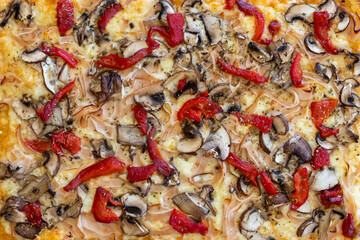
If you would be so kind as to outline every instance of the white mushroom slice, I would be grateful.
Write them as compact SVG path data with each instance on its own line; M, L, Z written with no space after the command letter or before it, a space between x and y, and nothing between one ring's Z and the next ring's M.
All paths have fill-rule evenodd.
M148 206L144 199L139 195L137 194L132 194L128 193L121 196L121 200L124 206L123 208L127 215L133 217L137 217L144 216L146 213L148 209Z
M185 15L185 20L187 28L185 29L189 32L194 33L198 33L202 43L206 45L208 43L208 39L206 35L206 32L204 24L202 20L195 15Z
M27 50L22 53L21 57L24 62L31 63L37 63L43 61L47 58L47 55L40 50L42 49L37 48L29 52L28 50Z
M354 78L348 78L342 81L341 82L342 85L344 86L350 84L351 84L352 89L353 88L356 88L360 86L360 85L359 81Z
M13 102L12 106L16 114L23 120L28 120L36 117L37 115L35 110L32 106L31 103L28 103L21 100L20 100Z
M338 143L338 142L335 136L331 136L326 138L326 139L321 137L319 131L316 135L316 142L322 147L328 150L335 149L337 147Z
M327 66L323 64L319 63L316 63L315 68L317 74L321 77L328 83L333 77L333 70L331 66Z
M12 208L8 210L4 216L5 220L11 222L15 223L26 222L27 220L27 218L24 212L20 211L21 210L14 208Z
M339 132L336 136L337 140L342 143L345 144L353 143L354 142L358 142L359 136L349 129L346 125L342 125L339 129Z
M283 66L283 67L290 63L290 61L292 58L294 50L294 47L289 43L287 41L286 43L284 38L282 38L278 40L269 44L268 47L274 58L275 62L278 66Z
M141 95L136 95L134 96L134 100L139 104L143 106L146 111L148 111L153 112L158 111L161 109L165 102L165 96L163 92L158 92L149 95L145 95L139 96Z
M257 208L253 207L249 207L241 216L240 223L240 230L244 230L250 232L257 232L258 228L263 224L265 220Z
M21 0L18 12L15 17L18 19L20 19L24 24L28 25L31 21L33 17L32 10L30 3L26 0Z
M324 240L328 239L328 233L329 227L331 223L332 217L332 210L330 209L326 209L326 210L322 212L325 214L321 214L321 216L319 220L319 235L318 239L320 240Z
M344 86L343 87L340 92L340 99L341 103L347 106L355 107L360 108L360 97L352 91L352 84L348 84Z
M350 53L350 57L355 58L355 61L353 63L353 71L355 76L359 76L360 74L360 55L358 54L356 54Z
M338 31L336 32L341 32L345 31L350 24L351 20L350 15L346 12L341 12L337 15L339 19L336 30Z
M285 167L286 167L288 162L290 158L290 155L287 153L285 153L283 147L282 147L278 149L275 153L273 157L273 161Z
M308 23L312 23L313 21L313 13L314 13L316 9L313 7L307 4L295 4L288 8L288 9L285 15L285 20L290 23L291 23L296 20L300 20L304 21Z
M43 164L46 168L49 174L52 178L55 177L55 176L59 170L60 166L60 158L55 152L51 151L45 151L44 154L45 158L46 158L44 163Z
M112 148L106 139L92 139L90 142L94 150L92 152L96 158L102 158L104 159L109 157L114 156L114 152Z
M195 220L200 221L203 219L210 213L211 209L208 202L197 194L184 192L174 196L172 199L175 204L185 213L191 215Z
M180 139L176 145L176 147L179 152L186 153L196 152L199 148L200 149L203 143L203 138L199 131L189 131L185 136L184 138Z
M316 222L315 222L313 218L311 218L307 220L300 225L297 231L297 236L300 237L304 237L314 232L318 228L319 224Z
M311 185L311 190L316 191L321 191L326 190L332 188L338 184L339 184L339 182L334 169L329 167L324 167L324 169L318 172L315 176L313 181Z
M201 39L198 33L193 33L185 31L184 34L184 43L191 46L195 47L199 47L201 43Z
M305 37L304 42L304 43L308 50L315 54L325 54L326 52L326 51L318 42L315 38L314 38L312 33L309 34L309 35Z
M36 201L40 198L42 194L49 190L49 179L47 175L45 174L40 177L36 177L36 178L29 181L17 194L25 200L32 203Z
M231 89L229 83L219 83L212 88L209 93L209 98L211 98L211 100L217 103L221 103L225 101L227 97L231 94Z
M150 232L147 228L142 225L134 218L127 216L128 217L123 217L121 221L121 227L123 231L126 235L140 237L148 235Z
M289 126L288 121L284 115L282 114L281 114L274 116L274 118L272 124L272 128L275 130L276 134L281 135L286 135L289 130Z
M271 60L272 60L273 56L263 49L261 48L253 42L249 42L248 45L248 51L251 57L258 62L263 63L267 62Z
M160 20L163 25L168 26L167 19L167 15L175 13L174 7L172 3L170 1L166 0L159 0L159 1L156 5L157 9L156 13L158 20Z
M57 91L57 77L58 79L57 72L57 67L55 62L49 57L47 57L46 60L41 62L42 72L44 80L45 85L49 91L51 91L54 95Z
M338 11L338 7L337 3L333 0L326 0L325 2L321 3L318 7L317 12L320 12L327 11L329 15L329 20L331 20L336 17Z
M214 45L216 44L222 40L222 34L221 29L220 20L218 17L208 14L203 14L202 13L201 18L204 24L206 33L210 43L212 44L210 45Z
M131 43L127 46L123 52L123 56L124 58L128 58L135 54L138 51L145 48L148 48L148 46L145 40L138 40L140 41L135 41Z
M243 193L244 194L248 196L255 191L256 191L257 188L251 185L251 182L244 176L240 176L237 182L237 189Z
M119 144L128 145L138 146L142 146L145 145L146 139L146 138L142 133L139 128L135 126L125 125L118 125L117 130L117 140Z
M266 133L260 132L259 138L259 142L260 146L266 153L270 154L274 144L271 138L270 133Z
M69 79L69 69L68 64L65 63L61 68L59 73L58 76L58 80L61 81L65 83L67 83Z
M305 139L300 136L296 136L286 142L283 147L285 153L292 155L296 155L302 162L307 162L311 161L312 157L312 150L309 144Z
M45 122L46 124L53 125L59 127L65 126L64 125L62 119L62 112L61 108L57 106L58 107L55 107L51 116L50 119Z
M185 79L187 80L187 83L191 81L197 83L197 75L195 72L185 71L180 71L182 72L178 72L168 78L163 84L164 88L170 91L174 95L179 91L178 88L179 81Z
M208 150L215 149L219 152L218 156L221 160L225 160L228 156L230 152L231 140L229 135L227 131L223 125L221 125L217 131L212 135L209 138L202 148L205 150Z

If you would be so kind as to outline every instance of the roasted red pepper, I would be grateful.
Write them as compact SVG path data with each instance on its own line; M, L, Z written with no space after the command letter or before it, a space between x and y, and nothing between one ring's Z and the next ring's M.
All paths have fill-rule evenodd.
M296 88L300 88L305 86L304 85L303 83L302 85L303 73L300 67L301 55L297 53L294 59L290 69L290 74L293 84Z
M332 205L336 205L340 206L343 202L342 189L340 185L338 185L334 187L334 188L326 190L321 193L320 198L322 203L325 207L329 207Z
M230 152L229 155L226 160L227 161L233 166L235 167L247 177L250 181L253 186L258 187L258 185L256 179L259 174L259 173L255 167L251 164L243 161L234 154L235 153Z
M236 0L236 2L241 12L242 11L247 16L254 16L255 18L255 32L252 38L253 41L259 41L264 31L265 25L265 20L263 14L254 6L242 0Z
M116 222L119 221L119 217L107 207L108 202L114 206L123 206L123 204L119 201L113 199L113 194L101 187L98 187L95 194L91 211L94 217L97 222L106 223Z
M186 86L187 81L186 77L185 79L181 79L178 84L177 88L180 92L183 88L184 90L185 85Z
M207 98L209 93L208 91L204 91L202 92L197 96L202 97L203 97Z
M281 24L280 22L276 20L272 20L268 26L268 29L271 35L274 36L278 34L281 28Z
M74 88L75 84L75 82L73 81L63 88L57 93L55 95L52 100L48 101L43 108L39 109L36 110L37 115L39 116L41 120L45 122L45 121L49 120L52 114L54 109L59 101L68 93Z
M312 120L317 129L320 131L320 135L323 139L329 136L338 134L339 130L334 130L330 128L323 126L323 122L328 119L330 115L335 109L337 105L338 101L339 100L323 100L325 101L313 102L311 104Z
M259 43L264 45L268 45L273 42L273 39L271 38L267 38L265 39L261 39L260 38Z
M145 109L141 106L140 105L136 105L133 107L133 111L136 119L140 127L141 132L145 135L147 134L147 113Z
M150 158L151 158L159 171L161 173L165 176L168 177L174 170L162 157L159 150L157 145L153 139L154 134L155 132L155 128L152 128L149 132L147 140L147 146Z
M294 176L294 183L295 191L292 196L291 201L292 205L291 206L291 210L296 210L305 203L308 198L309 194L309 185L307 172L307 168L299 168L296 172Z
M73 3L69 0L62 0L57 3L57 24L59 29L60 35L66 35L67 31L73 26L75 22L74 19L74 8Z
M53 149L52 148L52 142L50 141L39 140L35 139L36 140L32 140L24 139L25 143L28 147L37 152L41 152L49 150Z
M249 125L249 124L256 127L257 128L264 133L268 133L271 129L272 123L274 118L261 115L252 114L246 115L242 114L238 112L232 113L234 115L239 119L240 124Z
M326 149L319 146L314 150L314 154L312 160L312 167L316 170L322 167L322 166L329 165L330 161L330 156L327 150Z
M171 214L169 221L169 223L174 229L180 233L184 234L187 233L199 233L204 236L205 236L208 231L208 227L203 223L202 222L198 223L196 223L189 219L182 213L178 210L174 209Z
M111 19L120 11L121 11L122 7L120 4L116 3L115 3L105 10L103 14L100 18L98 22L99 31L103 34L105 32L106 26Z
M61 149L61 147L62 147L69 151L71 155L73 155L77 153L81 150L81 139L72 132L68 131L69 132L61 131L60 132L51 136L53 144L52 145L52 149L59 154L63 153Z
M342 232L343 236L350 238L354 238L356 233L355 225L353 216L349 212L347 218L343 221L342 228Z
M245 79L253 82L257 84L262 83L268 82L269 79L266 78L253 71L245 70L238 68L230 64L219 58L217 61L217 62L219 65L221 70L233 75L238 76L239 76Z
M56 56L60 57L65 61L73 68L74 68L77 66L78 62L71 54L66 51L56 47L48 47L43 45L39 47L45 54L52 56Z
M139 167L128 166L127 169L128 175L127 173L127 178L131 183L143 181L147 180L157 169L157 166L154 164L150 164L150 165Z
M185 117L200 122L203 114L206 119L207 119L218 113L222 112L222 109L220 105L204 97L196 97L196 98L188 100L189 101L185 102L177 114L178 118L181 122Z
M260 179L261 183L263 186L266 192L271 195L277 194L279 193L269 176L267 175L266 171L262 171L260 174Z
M235 0L226 0L224 9L226 9L230 10L234 7L235 3Z
M73 190L79 185L84 182L88 181L89 179L107 175L115 173L120 173L124 171L125 169L125 164L121 161L114 157L109 157L86 168L80 171L77 175L69 184L64 187L64 190L68 192L69 191Z
M330 38L327 33L328 32L330 28L329 13L326 11L322 12L315 12L313 13L314 25L314 36L320 43L325 49L325 50L331 54L336 54L340 51L339 50L338 48L334 46Z
M36 227L40 227L40 226L42 222L42 215L40 209L40 205L39 201L35 201L37 202L27 204L22 207L21 211L24 212L28 220Z

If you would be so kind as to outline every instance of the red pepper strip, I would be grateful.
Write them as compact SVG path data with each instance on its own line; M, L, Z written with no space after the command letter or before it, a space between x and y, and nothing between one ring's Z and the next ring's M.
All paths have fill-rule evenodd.
M42 217L40 209L40 205L39 201L35 201L37 202L27 204L22 207L21 211L24 212L28 220L36 227L40 227L40 226L42 222Z
M150 158L151 158L156 166L160 173L167 177L175 170L162 158L162 157L159 150L157 145L153 139L154 134L155 132L155 128L152 128L149 132L147 140L147 146Z
M200 97L204 97L207 98L209 93L208 91L203 91L205 92L201 92L198 96Z
M273 39L271 38L267 38L265 39L261 39L260 38L259 43L264 45L268 45L273 42Z
M259 173L255 167L251 164L243 161L234 154L235 153L230 152L229 155L226 160L227 161L233 166L235 167L247 177L250 181L253 186L258 187L258 185L256 179L259 174Z
M147 134L147 113L145 109L141 106L140 105L136 105L133 107L133 111L136 119L140 127L141 132L145 135Z
M102 16L101 15L99 22L98 20L98 25L100 33L104 33L106 29L106 26L111 19L122 9L122 6L120 4L116 3L115 3L105 10Z
M294 177L294 183L295 191L292 196L291 201L292 205L291 206L291 210L295 210L297 209L305 203L308 198L309 194L309 185L308 181L307 168L299 168L295 174Z
M277 194L279 193L278 191L272 182L272 181L265 171L262 171L260 174L260 180L266 192L271 195Z
M71 54L66 51L56 47L51 47L43 46L43 45L39 47L45 54L52 56L58 56L62 58L65 61L73 68L74 68L77 66L78 62Z
M171 214L169 221L169 223L174 229L180 233L184 234L187 233L199 233L204 236L205 236L208 231L208 227L203 223L202 222L198 223L196 223L187 218L184 214L179 211L175 209L174 209Z
M41 120L45 122L45 121L49 120L52 114L54 109L59 101L68 93L73 89L75 85L75 81L73 81L63 88L57 93L55 95L52 100L48 101L43 108L39 109L36 110L37 115L39 116Z
M236 2L241 12L242 11L247 16L254 16L255 18L255 32L252 38L253 41L259 41L264 31L265 25L265 21L262 13L254 6L242 0L236 0Z
M269 79L266 78L253 71L245 70L238 68L230 64L219 58L217 61L217 62L220 66L220 68L221 70L233 75L238 76L239 76L245 79L253 82L257 84L262 83L268 82Z
M25 143L28 147L37 152L41 152L49 150L53 149L52 148L52 142L50 141L45 141L34 139L36 140L32 140L24 139Z
M313 13L314 25L314 36L320 43L325 49L325 50L331 54L337 54L340 50L334 46L330 38L327 33L330 30L329 13L326 11L322 12L315 12Z
M115 206L123 206L123 204L122 203L118 201L113 199L113 194L101 187L97 187L92 207L92 213L94 217L97 222L106 223L116 222L119 221L119 217L110 209L107 206L108 202L109 203Z
M330 207L332 204L340 206L343 202L342 190L340 185L338 185L334 187L334 188L326 190L322 192L320 197L322 204L326 207Z
M235 3L235 0L226 0L225 6L224 9L230 10L234 7Z
M66 35L67 31L73 26L75 22L74 19L74 8L73 3L69 0L62 0L57 3L57 24L59 29L60 35Z
M314 155L312 159L312 167L316 170L322 167L322 166L329 165L330 161L330 156L327 150L326 149L319 146L314 150Z
M154 164L150 164L150 165L139 167L128 166L127 169L128 175L127 173L127 178L131 183L143 181L147 180L157 169L157 166Z
M272 122L274 118L270 117L267 117L262 115L258 115L254 114L244 115L238 112L234 113L231 113L234 115L239 119L240 123L241 124L248 125L250 124L254 126L264 133L268 133L271 130Z
M77 153L81 150L81 139L72 132L68 131L69 132L61 131L60 132L51 136L53 142L52 149L59 154L60 153L62 154L61 146L62 147L66 149L73 155Z
M296 88L299 88L304 87L304 84L302 84L303 74L302 70L300 68L301 55L297 53L291 66L290 70L290 74L293 84Z
M180 92L183 88L184 90L185 85L186 86L187 81L186 77L185 79L181 79L178 84L177 88Z
M64 190L68 192L69 191L73 190L79 185L84 182L88 181L89 179L107 175L119 172L123 172L125 168L125 164L121 161L114 157L109 157L86 168L80 171L77 175L69 184L64 187Z
M348 214L347 218L343 221L342 228L342 232L343 236L350 238L354 238L356 233L354 220L352 214L348 213Z
M207 119L218 113L222 112L222 109L220 105L204 97L196 97L196 98L188 100L189 101L185 102L177 114L179 121L183 120L186 117L190 119L192 119L200 123L202 115Z
M271 35L274 36L278 34L281 28L281 24L280 22L276 20L272 20L268 26L268 29Z
M335 109L338 102L338 100L323 100L325 101L313 102L311 104L312 120L317 129L320 131L320 135L323 139L329 136L338 134L339 130L334 130L330 128L323 126L323 122L328 119L330 115Z

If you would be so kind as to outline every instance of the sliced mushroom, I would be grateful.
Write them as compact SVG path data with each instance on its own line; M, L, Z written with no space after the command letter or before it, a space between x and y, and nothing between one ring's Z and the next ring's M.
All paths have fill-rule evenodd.
M273 57L272 54L268 53L268 52L261 48L253 42L249 42L248 45L248 51L251 57L258 62L263 63L270 61Z
M292 58L294 50L294 47L289 43L287 41L286 43L284 38L282 38L278 40L269 44L268 47L268 48L274 57L275 63L279 66L283 66L290 62L290 61Z
M96 158L106 158L110 157L114 155L114 152L112 148L106 139L92 139L90 142L94 150L92 152Z
M224 102L227 97L231 94L231 90L229 84L227 83L219 83L212 88L209 93L209 98L210 98L215 102L220 103Z
M274 118L272 124L272 128L275 130L276 134L283 135L287 134L287 133L289 130L289 126L288 121L284 115L282 114L281 114L274 116Z
M55 152L51 151L45 151L43 153L46 159L43 165L45 166L48 172L51 177L55 177L55 176L59 170L60 166L60 158Z
M308 50L315 54L325 54L326 52L326 50L319 44L315 38L314 38L312 33L311 33L305 37L304 42L304 43Z
M16 15L19 11L20 6L19 1L20 0L13 0L6 14L3 18L1 24L0 22L0 27L5 27L5 26L11 17L15 12Z
M133 217L137 217L144 216L146 213L148 209L148 206L144 199L140 196L141 195L128 193L121 196L121 200L124 206L123 208L126 213L126 215Z
M292 175L287 172L286 172L279 170L271 170L270 172L270 176L273 181L278 184L279 184L282 190L287 193L292 193L294 189L294 183Z
M57 66L55 62L49 57L48 57L45 59L46 60L41 62L42 72L46 88L54 94L57 92L58 88L58 84L57 79L58 79L57 72Z
M151 184L152 186L150 179L148 179L145 181L137 182L133 183L133 184L139 192L139 193L142 197L146 197L148 194L151 188Z
M340 92L340 99L341 103L347 106L350 106L360 108L360 97L352 91L352 84L346 84L348 85L344 85Z
M285 15L285 20L290 23L291 23L296 20L300 20L308 23L312 23L313 21L313 13L314 13L316 9L311 6L307 4L295 4L288 8L288 9Z
M341 12L337 15L339 19L336 30L337 33L345 31L350 24L351 20L350 15L346 12Z
M35 227L32 223L28 222L24 223L17 223L14 228L15 232L20 236L27 239L35 239L38 233L45 227L45 223L42 223L39 228Z
M204 24L207 37L212 46L220 42L222 39L221 19L215 16L208 14L202 14L201 17L200 17Z
M18 116L23 120L28 120L36 117L37 116L36 112L31 103L26 101L23 99L21 100L16 101L12 104L13 108L13 109L17 115Z
M58 75L58 80L64 82L68 82L69 76L69 68L67 63L65 63L61 68Z
M327 210L323 211L325 213L323 214L322 214L319 220L319 240L326 240L328 236L328 232L329 228L332 218L332 210L330 209L326 209Z
M321 191L326 190L332 188L338 184L339 182L334 169L326 166L314 176L314 179L311 185L311 190L316 191Z
M162 183L166 186L176 186L180 184L180 180L179 178L180 172L173 166L174 171L170 173L170 175L164 179L164 183Z
M6 214L10 213L13 209L21 211L20 210L26 205L26 201L25 201L20 197L15 196L7 198L4 206L1 210L0 212L0 216L6 215Z
M325 2L321 3L318 7L317 11L320 12L327 11L329 14L329 20L331 20L336 17L338 11L338 7L337 3L333 0L326 0Z
M312 150L309 144L305 139L300 136L296 136L286 142L283 147L284 151L284 153L287 153L292 155L296 155L301 161L302 162L307 162L311 161L312 157Z
M197 74L194 72L186 71L182 71L176 73L167 79L163 84L164 88L168 90L177 98L185 93L189 93L192 94L196 93L197 89ZM187 82L184 88L185 89L181 89L179 92L178 87L180 80L184 80L182 79L186 79Z
M267 209L273 209L281 206L289 202L289 199L286 194L280 193L272 195L267 195L265 199Z
M200 221L205 218L211 212L211 208L209 202L208 202L203 198L198 195L197 194L184 192L174 196L172 199L174 203L178 206L181 211L192 216L193 220Z
M336 137L334 136L327 137L326 139L321 137L319 131L316 135L316 142L322 147L328 150L335 149L337 147L338 143Z
M201 197L209 202L212 202L214 200L212 194L214 191L214 187L210 186L212 185L207 184L202 186L201 191L199 195Z
M360 56L359 54L349 53L350 57L355 58L355 61L353 63L353 67L352 65L353 71L355 76L359 76L360 74Z
M241 231L246 230L244 231L251 232L257 232L259 227L263 224L265 220L261 213L260 214L260 210L252 206L253 207L250 207L242 213L240 221L240 226L239 226Z
M33 17L32 9L30 3L26 0L21 0L20 3L19 9L15 16L15 18L21 20L24 24L29 25Z
M159 0L155 7L156 9L155 15L156 14L158 20L160 20L163 25L168 26L167 19L167 15L175 13L174 7L172 3L170 1L166 0Z
M209 43L208 39L203 21L197 15L193 14L191 15L187 15L183 16L185 17L186 27L187 25L186 31L198 34L201 40L201 43L205 45Z
M342 85L345 86L351 84L352 89L353 88L356 88L360 86L360 85L359 81L354 78L348 78L342 81L341 82Z
M343 205L341 206L336 206L332 207L332 212L336 214L341 218L339 219L343 219L347 218L347 211L345 210L345 206Z
M31 51L27 51L29 50L24 51L21 56L23 61L29 63L36 63L44 61L47 57L47 55L46 54L42 52L40 48L37 48Z
M193 33L185 31L184 34L184 43L191 46L196 47L200 47L201 43L201 39L198 33Z
M46 209L42 217L47 224L49 228L53 227L56 223L62 222L68 218L76 218L80 215L82 204L81 198L77 198L74 203L67 205L63 204L56 206L50 207Z
M7 179L5 178L10 178L11 176L11 174L9 170L9 165L3 162L0 162L0 180Z
M313 218L311 218L307 220L300 225L297 231L297 236L300 237L304 237L314 232L319 226L320 225L316 222L315 222Z
M215 149L218 151L218 156L221 160L225 160L228 156L230 152L231 140L229 135L227 131L223 125L221 125L216 131L214 134L212 134L202 147L204 150L208 150Z
M259 142L260 146L266 153L270 154L274 144L271 138L270 133L266 133L260 132L259 137Z
M176 147L179 152L186 153L196 152L199 148L200 149L203 143L203 138L200 132L192 128L187 130L185 128L184 131L184 138L181 138L176 145Z
M40 177L36 177L29 181L17 194L25 200L32 203L36 201L40 198L42 194L49 190L49 179L47 175L43 175Z
M120 93L122 88L122 81L120 76L117 72L111 71L103 71L98 74L95 81L91 81L90 84L90 90L96 97L99 103L105 101L110 98L113 94Z
M149 48L146 42L147 41L142 40L131 42L128 46L127 45L123 52L123 56L124 58L128 58L132 56L138 51L145 48Z
M146 138L142 133L138 127L129 125L118 125L117 128L117 142L120 144L126 145L141 146L145 145L146 139Z
M279 147L281 148L278 148L273 156L273 161L279 164L284 167L286 167L288 162L289 161L291 156L290 155L289 153L285 153L283 147Z
M321 77L328 83L333 77L333 71L332 67L328 66L325 65L320 63L316 63L315 68L317 74Z
M148 235L150 232L146 227L142 225L134 218L127 216L126 217L124 216L121 221L121 227L123 231L126 235L140 237Z
M159 111L164 104L165 102L165 96L163 92L159 92L149 95L142 95L144 96L135 95L134 98L137 103L143 106L146 111L154 112L155 111Z
M346 125L342 125L338 130L339 130L339 132L336 136L337 140L342 143L344 144L355 143L353 142L358 142L359 136L349 129Z
M237 182L237 189L241 192L248 196L253 192L257 189L256 188L252 186L250 181L244 176L240 176Z
M26 217L25 213L18 209L13 208L8 210L4 216L5 220L10 222L17 223L25 222L27 221L27 217Z
M188 48L182 47L176 51L176 53L173 58L174 62L174 68L178 68L177 67L184 69L185 67L185 69L189 68L189 67L192 62L192 57L191 52L190 52L186 49Z

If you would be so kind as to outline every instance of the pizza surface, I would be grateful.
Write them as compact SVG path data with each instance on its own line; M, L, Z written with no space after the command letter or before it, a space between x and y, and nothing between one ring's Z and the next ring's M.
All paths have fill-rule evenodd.
M359 129L360 101L360 34L359 2L354 0L344 1L216 0L0 0L0 239L276 239L360 239Z

